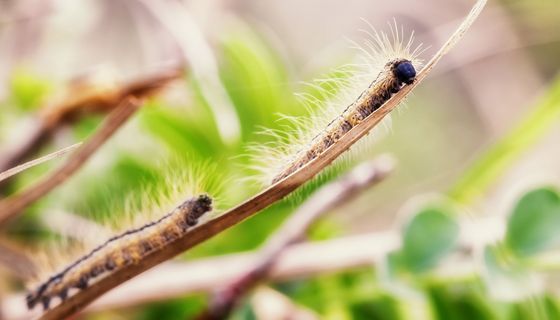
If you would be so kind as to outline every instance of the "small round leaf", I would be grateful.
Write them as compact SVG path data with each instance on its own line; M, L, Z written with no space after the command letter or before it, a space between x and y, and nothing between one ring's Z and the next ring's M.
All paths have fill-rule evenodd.
M539 188L524 195L517 204L508 222L508 226L506 236L506 242L511 249L517 254L521 256L530 256L560 244L560 198L558 192L551 188Z
M428 207L417 213L407 225L404 230L403 247L403 252L405 263L411 271L419 272L426 271L434 266L448 253L455 247L459 230L459 226L453 218L448 208Z

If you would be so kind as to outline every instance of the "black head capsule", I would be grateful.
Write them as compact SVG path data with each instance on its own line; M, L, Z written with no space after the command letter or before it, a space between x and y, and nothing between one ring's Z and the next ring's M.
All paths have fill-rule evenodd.
M406 60L404 60L396 62L393 68L393 72L394 74L400 82L407 84L411 84L414 80L416 76L416 71L414 67L410 61Z

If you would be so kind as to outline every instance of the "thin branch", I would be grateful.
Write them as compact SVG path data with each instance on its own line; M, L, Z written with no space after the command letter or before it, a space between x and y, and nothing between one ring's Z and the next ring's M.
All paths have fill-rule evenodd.
M126 308L146 303L171 299L191 294L212 292L218 286L235 281L260 260L260 253L238 253L187 262L168 262L154 268L107 293L82 311L86 313ZM320 274L371 266L380 261L389 252L400 247L399 233L393 230L384 232L349 236L344 238L292 245L283 252L269 274L268 281L277 282L310 277ZM0 302L0 313L8 320L31 319L40 315L39 309L28 311L23 294L16 294L3 298Z
M80 291L68 298L62 303L47 311L43 314L42 319L59 319L67 317L79 311L106 292L148 269L181 253L248 218L263 209L280 200L312 178L360 139L367 134L388 114L397 107L402 100L420 83L424 80L429 73L441 59L463 36L478 16L486 4L486 0L479 0L464 21L443 46L418 74L413 84L405 86L382 106L362 122L350 130L318 157L290 175L266 189L260 193L226 212L222 215L199 226L194 228L182 237L171 243L162 250L156 251L138 263L128 265L114 272L94 283L85 290Z
M182 68L178 68L171 70L167 70L158 74L153 74L126 84L115 89L100 90L93 87L81 87L72 89L70 96L57 103L53 103L42 108L36 117L33 126L23 140L16 148L7 152L0 157L0 171L5 171L25 161L38 151L51 140L51 137L65 125L74 123L85 116L94 113L107 113L113 110L126 98L131 96L139 99L149 96L173 80L179 78L182 74Z
M259 262L261 257L260 253L251 253L234 254L184 263L175 262L162 265L110 292L92 304L86 311L97 311L131 306L152 301L162 301L200 292L209 293L213 291L218 287L234 281ZM374 265L382 260L390 251L398 248L400 244L399 232L392 231L349 236L337 239L298 244L291 246L281 253L277 262L270 271L267 281L276 282L312 277L320 274L352 269ZM24 299L20 303L24 308Z
M283 251L304 238L309 229L320 217L354 198L369 188L385 179L392 170L393 166L391 158L383 157L378 160L364 163L353 169L349 174L338 180L323 187L311 196L282 226L266 243L260 253L260 258L255 265L250 268L241 276L226 287L216 292L207 309L200 314L196 319L226 319L248 292L258 284L267 278L270 271Z
M65 181L70 177L105 143L138 109L141 103L137 98L128 98L121 103L107 118L99 130L89 139L68 159L64 165L56 170L45 179L32 186L18 194L4 200L0 201L0 225L19 213L32 203L40 198Z
M154 268L107 293L82 311L87 313L126 308L151 302L163 301L197 293L211 292L225 283L231 283L245 274L261 260L261 253L240 253L208 258L189 262L168 262ZM359 235L354 235L336 239L292 245L280 254L276 263L272 268L267 278L267 282L274 283L317 276L321 274L366 267L374 267L383 262L389 253L401 247L401 226L397 224L388 230ZM463 254L461 259L452 256L444 261L435 271L439 279L449 278L454 279L476 275L479 269L471 255L486 244L498 241L503 238L506 224L505 218L500 216L490 216L475 219L467 218L460 222L460 235L456 253ZM28 311L23 293L3 298L0 302L0 313L8 320L31 319L41 314L38 310Z
M60 157L74 150L79 147L83 143L79 142L72 145L57 151L51 153L36 159L32 160L0 173L0 182L10 177L19 173L35 166L56 158Z

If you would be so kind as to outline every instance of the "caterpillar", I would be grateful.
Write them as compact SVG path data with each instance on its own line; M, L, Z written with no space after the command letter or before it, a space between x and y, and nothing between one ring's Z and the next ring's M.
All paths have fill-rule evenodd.
M90 281L131 264L138 263L146 256L160 250L170 243L184 236L189 229L196 225L201 217L206 213L212 210L212 199L207 195L203 194L187 200L159 219L148 223L140 227L126 231L109 239L83 256L76 260L61 271L55 274L27 294L26 299L27 306L31 311L38 303L42 304L44 310L49 309L51 300L57 296L62 302L68 297L70 289L85 290L88 286Z
M421 44L412 49L413 33L407 42L403 42L404 34L403 28L397 28L396 23L391 26L391 36L375 32L371 33L366 31L370 38L361 46L356 46L361 50L363 63L351 66L352 76L347 85L341 89L348 99L340 102L340 97L336 96L320 106L319 116L316 112L309 120L296 120L295 134L290 134L287 139L278 139L279 143L270 147L256 147L262 151L259 156L265 159L257 161L263 164L259 170L265 174L265 183L274 184L287 177L318 157L348 132L378 109L388 100L405 86L413 83L416 78L417 69L422 63L416 58L421 52ZM339 105L346 106L341 112ZM327 91L327 98L331 98Z
M336 142L346 133L376 110L394 94L398 92L403 85L412 83L416 76L416 71L410 60L404 59L397 59L386 64L385 68L363 93L357 99L357 100L346 108L340 117L329 123L323 134L315 137L312 141L308 150L302 151L290 165L272 180L272 184L277 182L288 176L315 158Z

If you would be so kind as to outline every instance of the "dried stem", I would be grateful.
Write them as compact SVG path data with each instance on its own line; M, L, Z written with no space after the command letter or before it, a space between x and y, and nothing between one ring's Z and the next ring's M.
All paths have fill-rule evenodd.
M251 268L261 261L261 253L240 253L202 259L185 263L181 262L171 262L165 263L114 289L84 309L85 313L126 308L150 302L163 301L201 292L211 292L225 283L231 283L243 276ZM268 282L273 283L316 276L323 273L329 273L360 268L377 266L385 260L387 255L401 246L401 225L397 224L388 230L316 242L301 243L290 246L279 255L267 278ZM479 271L470 256L486 243L495 243L503 238L506 222L503 216L491 216L475 219L467 218L460 222L460 237L456 253L468 254L462 259L452 258L444 262L436 271L440 279L448 277L454 279L471 276ZM0 312L5 319L16 320L33 318L38 313L27 310L23 294L18 294L3 298L0 302Z
M35 166L43 163L50 160L60 157L74 150L79 147L83 143L79 142L70 146L57 151L51 153L36 159L32 160L0 173L0 182L10 177L28 169Z
M167 247L148 256L138 263L129 265L113 273L93 284L87 289L76 293L57 306L43 313L42 319L59 319L67 317L81 310L99 296L124 282L156 265L173 257L233 226L278 201L312 178L360 139L366 135L410 93L418 84L422 82L437 63L463 36L475 20L486 4L486 0L479 0L465 20L443 46L418 74L414 83L403 88L382 106L362 122L354 127L322 154L297 171L258 194L226 212L222 215L193 229L183 237L171 243Z
M270 271L279 257L287 248L303 239L309 228L322 216L326 213L353 199L368 188L384 180L391 171L393 167L391 159L386 156L379 160L365 163L353 169L349 174L338 180L323 187L309 198L282 226L275 234L271 236L259 253L260 257L256 264L250 268L241 276L226 287L218 291L214 296L207 309L200 314L196 319L226 319L247 293L259 283L267 278Z
M126 98L107 118L101 128L70 157L63 166L59 168L43 180L16 195L1 201L0 204L0 225L19 213L32 203L40 198L65 181L83 165L99 148L106 141L132 116L139 107L141 103L137 98Z
M45 106L36 117L32 130L15 149L8 152L0 157L0 172L5 171L23 162L37 152L50 141L52 136L65 125L73 123L91 113L107 113L113 110L127 97L143 98L150 95L171 81L180 77L183 69L178 68L136 80L112 90L100 90L89 87L82 87L71 89L71 95L63 101Z
M183 262L168 262L154 268L107 293L82 311L86 313L125 308L154 301L162 301L200 292L209 293L221 285L233 282L260 261L260 253L240 253L202 259L197 261ZM374 265L391 251L398 248L400 241L398 232L392 231L349 236L343 238L292 245L283 252L269 274L268 281L275 282L310 277L323 273L347 270ZM1 302L0 313L10 320L29 319L37 316L37 312L27 310L23 293L6 297Z

